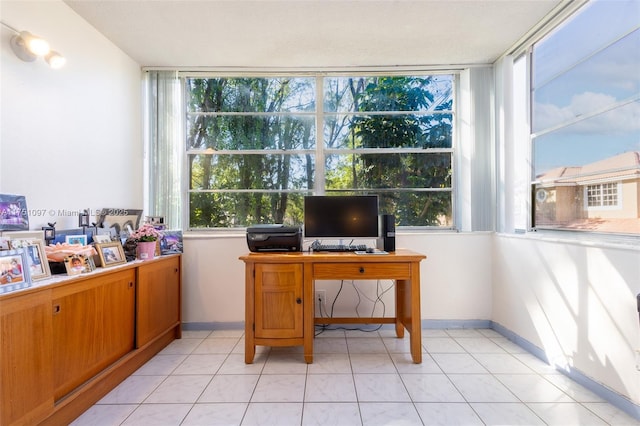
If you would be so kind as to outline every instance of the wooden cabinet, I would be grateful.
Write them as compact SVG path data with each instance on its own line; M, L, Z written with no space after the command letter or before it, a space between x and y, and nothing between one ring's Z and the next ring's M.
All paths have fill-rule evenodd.
M252 253L239 257L245 264L245 363L253 363L256 345L277 346L287 346L302 345L305 362L313 363L314 324L395 324L397 338L403 338L405 329L409 331L411 355L415 363L422 362L420 294L420 263L426 256L406 250L400 249L385 255L364 256L349 252L335 253L296 252L288 253ZM338 280L357 279L368 280L395 279L395 316L369 317L314 317L314 280Z
M304 286L305 272L305 267L304 263L289 262L285 263L271 262L246 262L245 285L245 363L252 363L254 358L256 345L277 346L286 346L305 345L305 340L312 339L312 333L308 334L308 325L313 323L313 299L310 286ZM310 355L305 350L305 358L310 362Z
M135 270L129 269L104 275L97 279L90 279L79 282L73 286L60 287L53 290L53 360L55 399L57 401L106 367L132 350L134 346L135 284Z
M303 337L303 269L302 264L256 264L255 271L255 338L289 339Z
M170 329L175 328L179 334L181 297L180 286L180 257L175 257L161 263L156 262L143 264L137 269L137 294L136 305L137 309L136 336L136 348L142 347L157 336Z
M0 295L0 425L67 425L180 335L180 255L172 255L147 261L98 270L92 273L71 278L55 277L48 282L38 282L37 286ZM139 337L146 342L136 346L136 331L141 333Z
M0 425L16 425L37 424L49 414L54 407L53 390L53 371L51 367L52 349L51 314L52 316L51 297L49 291L8 298L0 304L0 371L1 375L0 386Z

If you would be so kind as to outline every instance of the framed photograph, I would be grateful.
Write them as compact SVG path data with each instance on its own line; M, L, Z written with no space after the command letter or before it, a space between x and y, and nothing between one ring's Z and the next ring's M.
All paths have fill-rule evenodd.
M65 267L68 275L77 275L88 272L90 272L94 269L90 269L89 258L85 255L72 255L64 258Z
M160 248L161 254L183 253L183 242L182 231L178 230L172 231L164 230L162 238L160 241Z
M97 234L93 236L93 241L97 244L101 244L108 243L112 241L110 232L106 234Z
M126 263L126 259L121 242L116 241L115 242L96 244L96 249L100 258L101 265L104 267L107 267L121 264Z
M94 261L94 256L85 256L86 258L86 265L85 272L91 272L95 270L96 268L95 259Z
M31 285L31 281L26 256L23 249L16 250L8 250L0 251L0 293L11 291L28 287Z
M11 239L10 244L12 249L22 249L25 251L31 279L35 281L47 278L51 276L49 264L46 256L45 245L43 239Z
M66 235L65 238L65 242L69 244L80 244L84 246L88 245L87 244L87 235Z
M45 234L43 230L35 231L31 230L29 231L8 231L2 232L2 237L7 237L11 239L18 239L23 240L30 239L34 239L45 240Z
M97 217L96 226L99 228L114 229L117 236L124 232L126 235L138 229L143 211L138 209L106 208L102 208Z
M20 195L0 194L0 231L5 230L29 230L28 212L26 204L26 198Z

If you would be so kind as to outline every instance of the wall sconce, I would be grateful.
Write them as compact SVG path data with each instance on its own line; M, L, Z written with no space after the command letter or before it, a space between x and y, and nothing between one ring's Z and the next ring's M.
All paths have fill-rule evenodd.
M10 45L13 51L18 58L26 62L33 62L39 57L44 57L45 61L54 69L60 68L66 63L66 59L59 53L51 50L49 44L46 40L27 31L18 31L14 28L0 21L1 24L16 34L11 38Z

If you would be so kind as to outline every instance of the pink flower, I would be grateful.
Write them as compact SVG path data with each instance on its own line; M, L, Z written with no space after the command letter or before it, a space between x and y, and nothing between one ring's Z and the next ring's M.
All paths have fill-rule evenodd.
M130 239L131 238L138 242L154 242L162 237L162 233L153 226L153 225L145 223L139 228L130 235Z

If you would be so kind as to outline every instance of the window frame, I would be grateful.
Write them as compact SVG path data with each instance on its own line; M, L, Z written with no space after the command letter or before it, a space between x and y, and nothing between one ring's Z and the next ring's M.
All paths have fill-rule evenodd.
M456 208L456 156L458 116L457 106L458 102L459 70L441 70L400 71L386 72L382 71L370 72L365 70L356 72L250 72L196 72L182 71L178 73L183 93L184 117L184 125L182 145L184 152L183 180L184 184L183 208L183 221L188 231L207 232L227 232L240 230L246 227L193 227L190 221L190 197L193 192L230 193L253 192L266 193L287 193L325 195L327 191L324 172L326 156L337 154L341 155L390 153L397 154L448 154L450 158L450 188L406 188L407 192L450 192L451 226L399 226L404 230L419 231L432 230L441 231L456 230L459 214ZM269 113L251 112L245 114L254 116L264 114L303 115L316 117L316 142L315 149L269 150L216 150L214 154L208 149L189 149L187 142L187 122L186 118L189 114L208 115L239 115L237 112L224 113L196 112L187 111L187 99L186 80L191 78L259 78L300 77L315 77L316 99L323 99L323 78L332 76L347 77L403 76L432 76L435 75L451 75L453 109L449 110L427 111L405 111L325 112L323 102L316 102L316 112L293 112ZM313 155L315 159L314 174L314 187L308 189L220 189L194 190L190 188L190 157L194 155L214 155L217 154L248 154L261 155L270 154ZM451 132L451 148L325 148L323 130L326 115L356 115L395 114L399 115L414 114L418 115L451 114L453 122ZM349 189L350 192L359 191L384 192L384 189L369 187L365 189Z
M544 129L535 131L533 127L534 117L534 72L535 62L533 54L534 45L538 43L588 5L593 0L583 0L570 8L564 11L549 22L526 42L511 51L513 58L523 54L527 56L527 103L528 113L526 119L529 127L528 138L528 152L531 171L528 186L530 195L526 232L540 232L554 234L573 235L579 238L586 236L596 236L600 239L623 242L632 241L640 239L640 234L635 232L576 229L569 227L540 225L536 223L536 195L537 189L544 188L545 184L536 178L535 159L535 140L540 137L566 127L617 109L638 101L638 93L630 98L618 99L615 103ZM580 183L582 200L580 206L585 212L622 210L623 206L623 190L622 181L614 179L605 181L584 181ZM616 205L588 206L587 187L591 185L601 185L611 183L616 184L617 198ZM588 59L614 46L621 40L639 30L637 26L620 37L610 40L605 47L601 46L593 47ZM578 64L582 63L586 59L582 59Z

